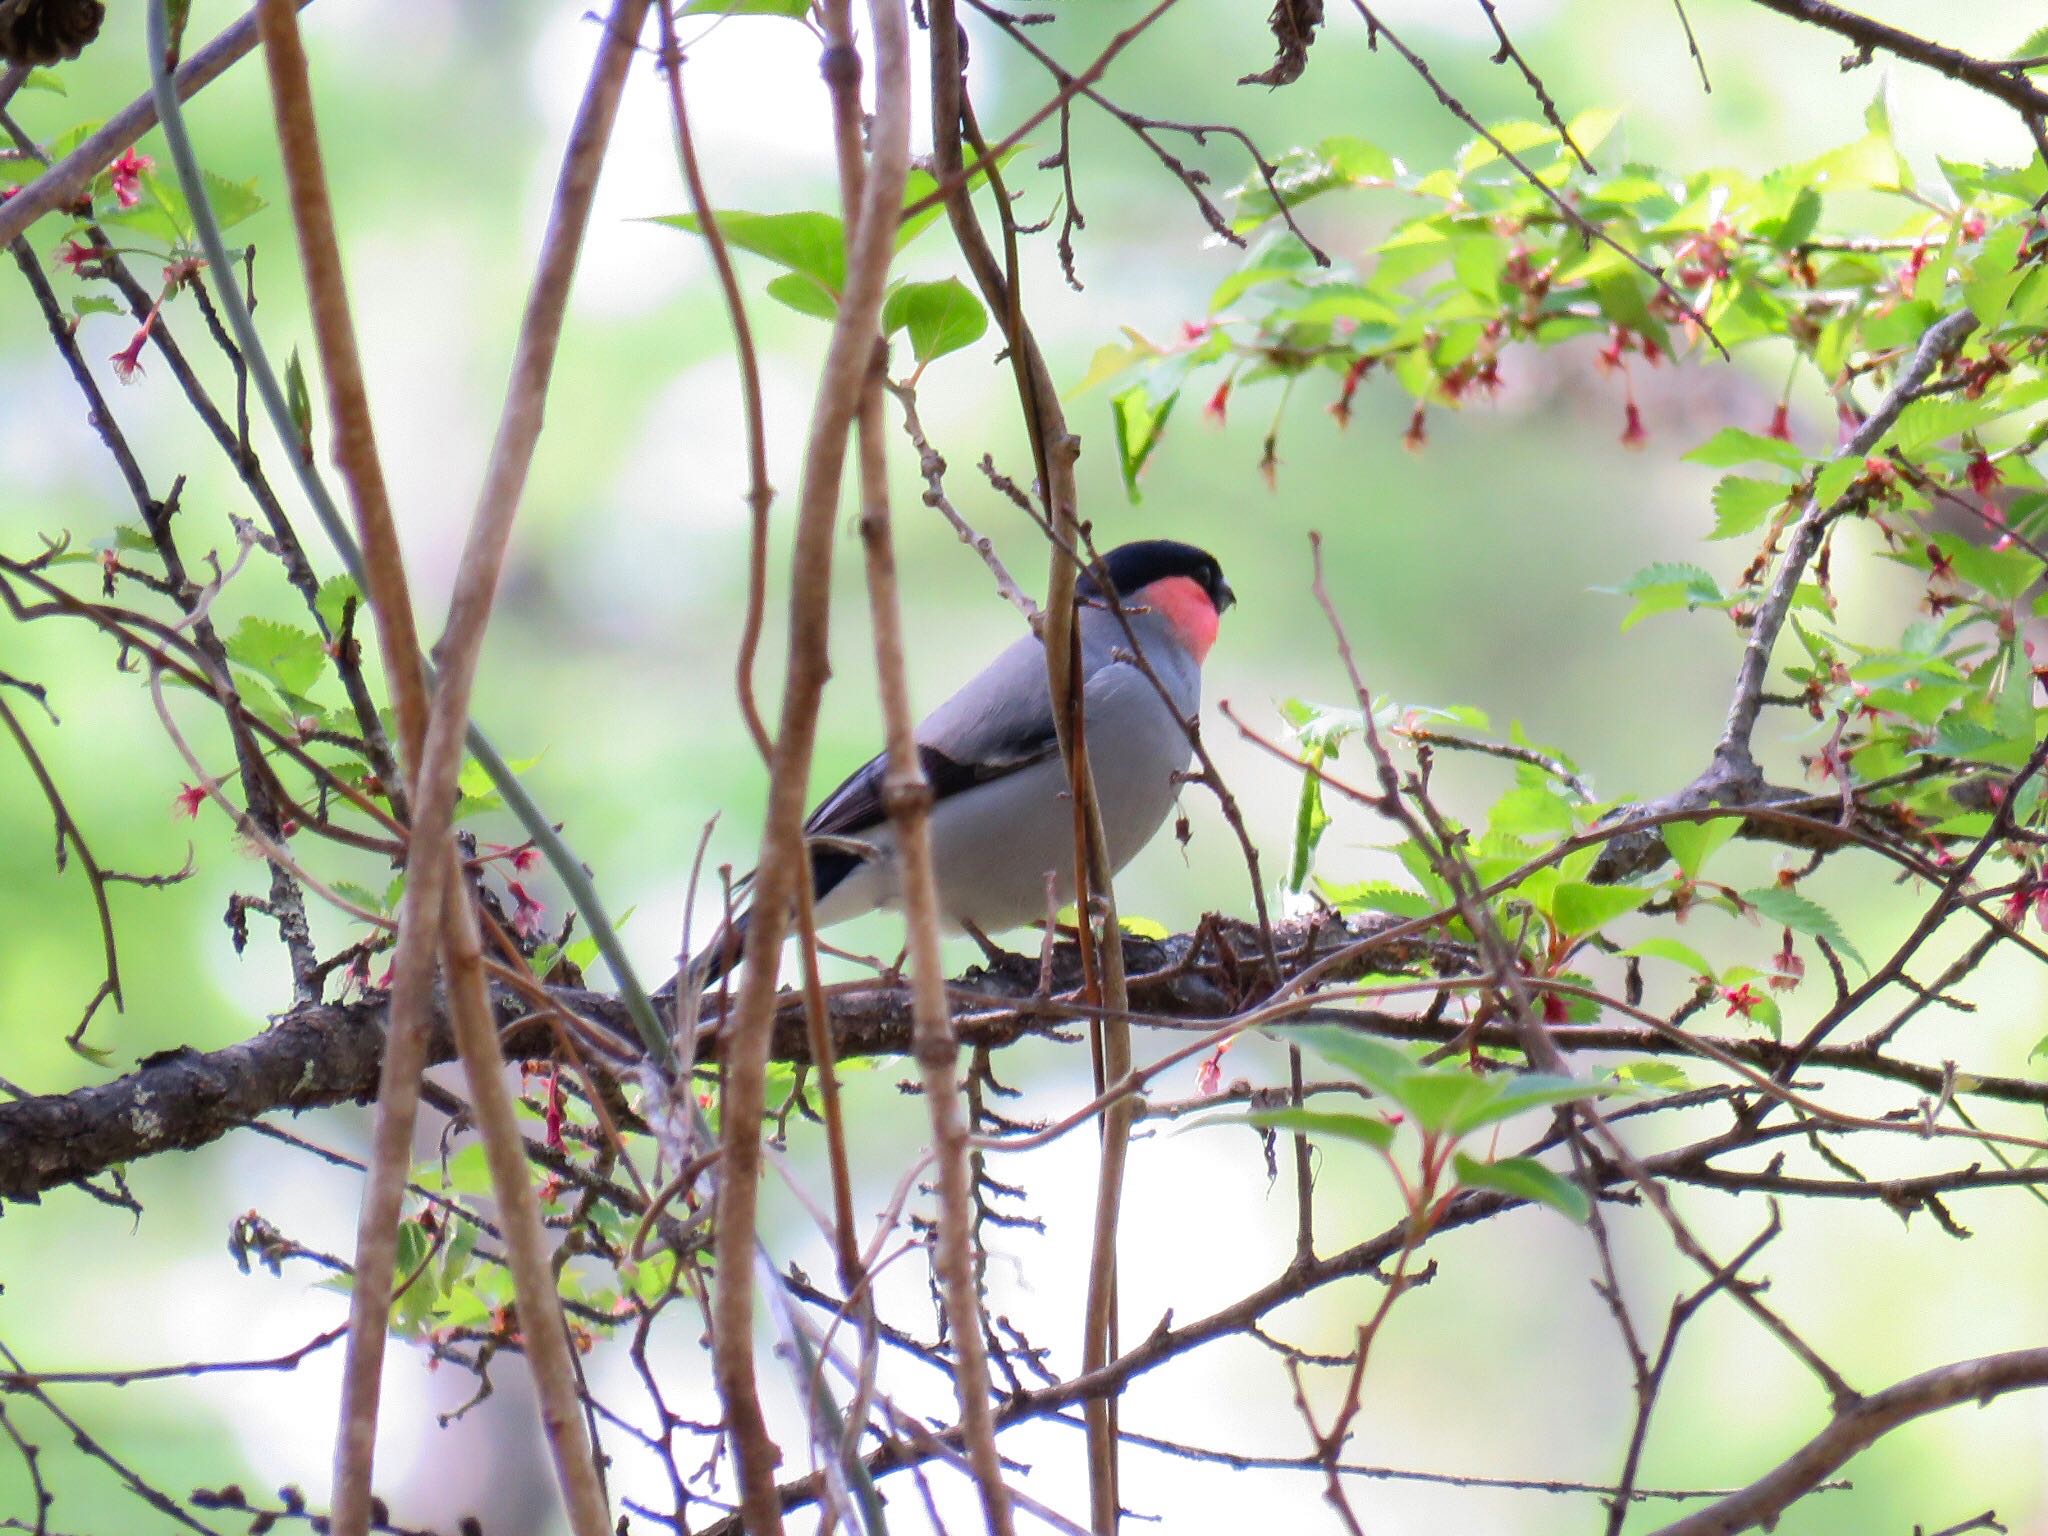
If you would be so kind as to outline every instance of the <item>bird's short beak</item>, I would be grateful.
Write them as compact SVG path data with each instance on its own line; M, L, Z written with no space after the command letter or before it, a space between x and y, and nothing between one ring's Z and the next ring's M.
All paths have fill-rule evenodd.
M1236 600L1234 592L1226 581L1219 578L1216 599L1216 607L1219 615L1233 606Z

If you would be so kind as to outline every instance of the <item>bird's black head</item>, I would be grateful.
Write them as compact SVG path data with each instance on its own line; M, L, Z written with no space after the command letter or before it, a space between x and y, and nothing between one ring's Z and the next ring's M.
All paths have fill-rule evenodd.
M1219 615L1236 601L1215 557L1198 547L1172 540L1145 540L1123 544L1102 556L1100 562L1119 598L1130 596L1156 580L1176 576L1189 578L1204 590ZM1100 585L1093 572L1084 569L1078 582L1082 596L1100 595Z

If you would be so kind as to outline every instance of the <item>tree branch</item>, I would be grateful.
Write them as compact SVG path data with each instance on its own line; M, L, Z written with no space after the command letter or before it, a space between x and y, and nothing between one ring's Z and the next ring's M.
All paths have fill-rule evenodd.
M1788 1507L1878 1439L1918 1417L1968 1401L1984 1404L2007 1392L2048 1385L2048 1348L2036 1348L1979 1358L1933 1369L1858 1401L1837 1413L1830 1424L1796 1453L1750 1486L1661 1529L1655 1536L1724 1536L1772 1523Z

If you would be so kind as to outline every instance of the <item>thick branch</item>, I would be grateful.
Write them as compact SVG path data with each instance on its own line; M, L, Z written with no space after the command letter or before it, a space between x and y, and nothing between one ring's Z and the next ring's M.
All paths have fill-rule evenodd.
M2048 1385L2048 1348L2036 1348L1980 1358L1933 1369L1852 1404L1795 1454L1748 1487L1661 1529L1656 1536L1723 1536L1774 1523L1783 1511L1878 1439L1918 1417L1965 1402L1985 1403L2007 1392Z
M1825 0L1752 0L1756 4L1797 21L1832 31L1854 42L1866 55L1878 49L1934 70L1952 80L1995 97L2031 120L2048 116L2048 93L2035 86L2024 73L2002 67L2002 61L1986 60L1846 10Z

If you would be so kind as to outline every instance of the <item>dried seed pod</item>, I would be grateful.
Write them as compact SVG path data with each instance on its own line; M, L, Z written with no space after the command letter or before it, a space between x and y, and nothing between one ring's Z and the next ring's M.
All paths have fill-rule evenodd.
M0 60L44 67L75 58L98 34L105 15L103 0L0 0Z

